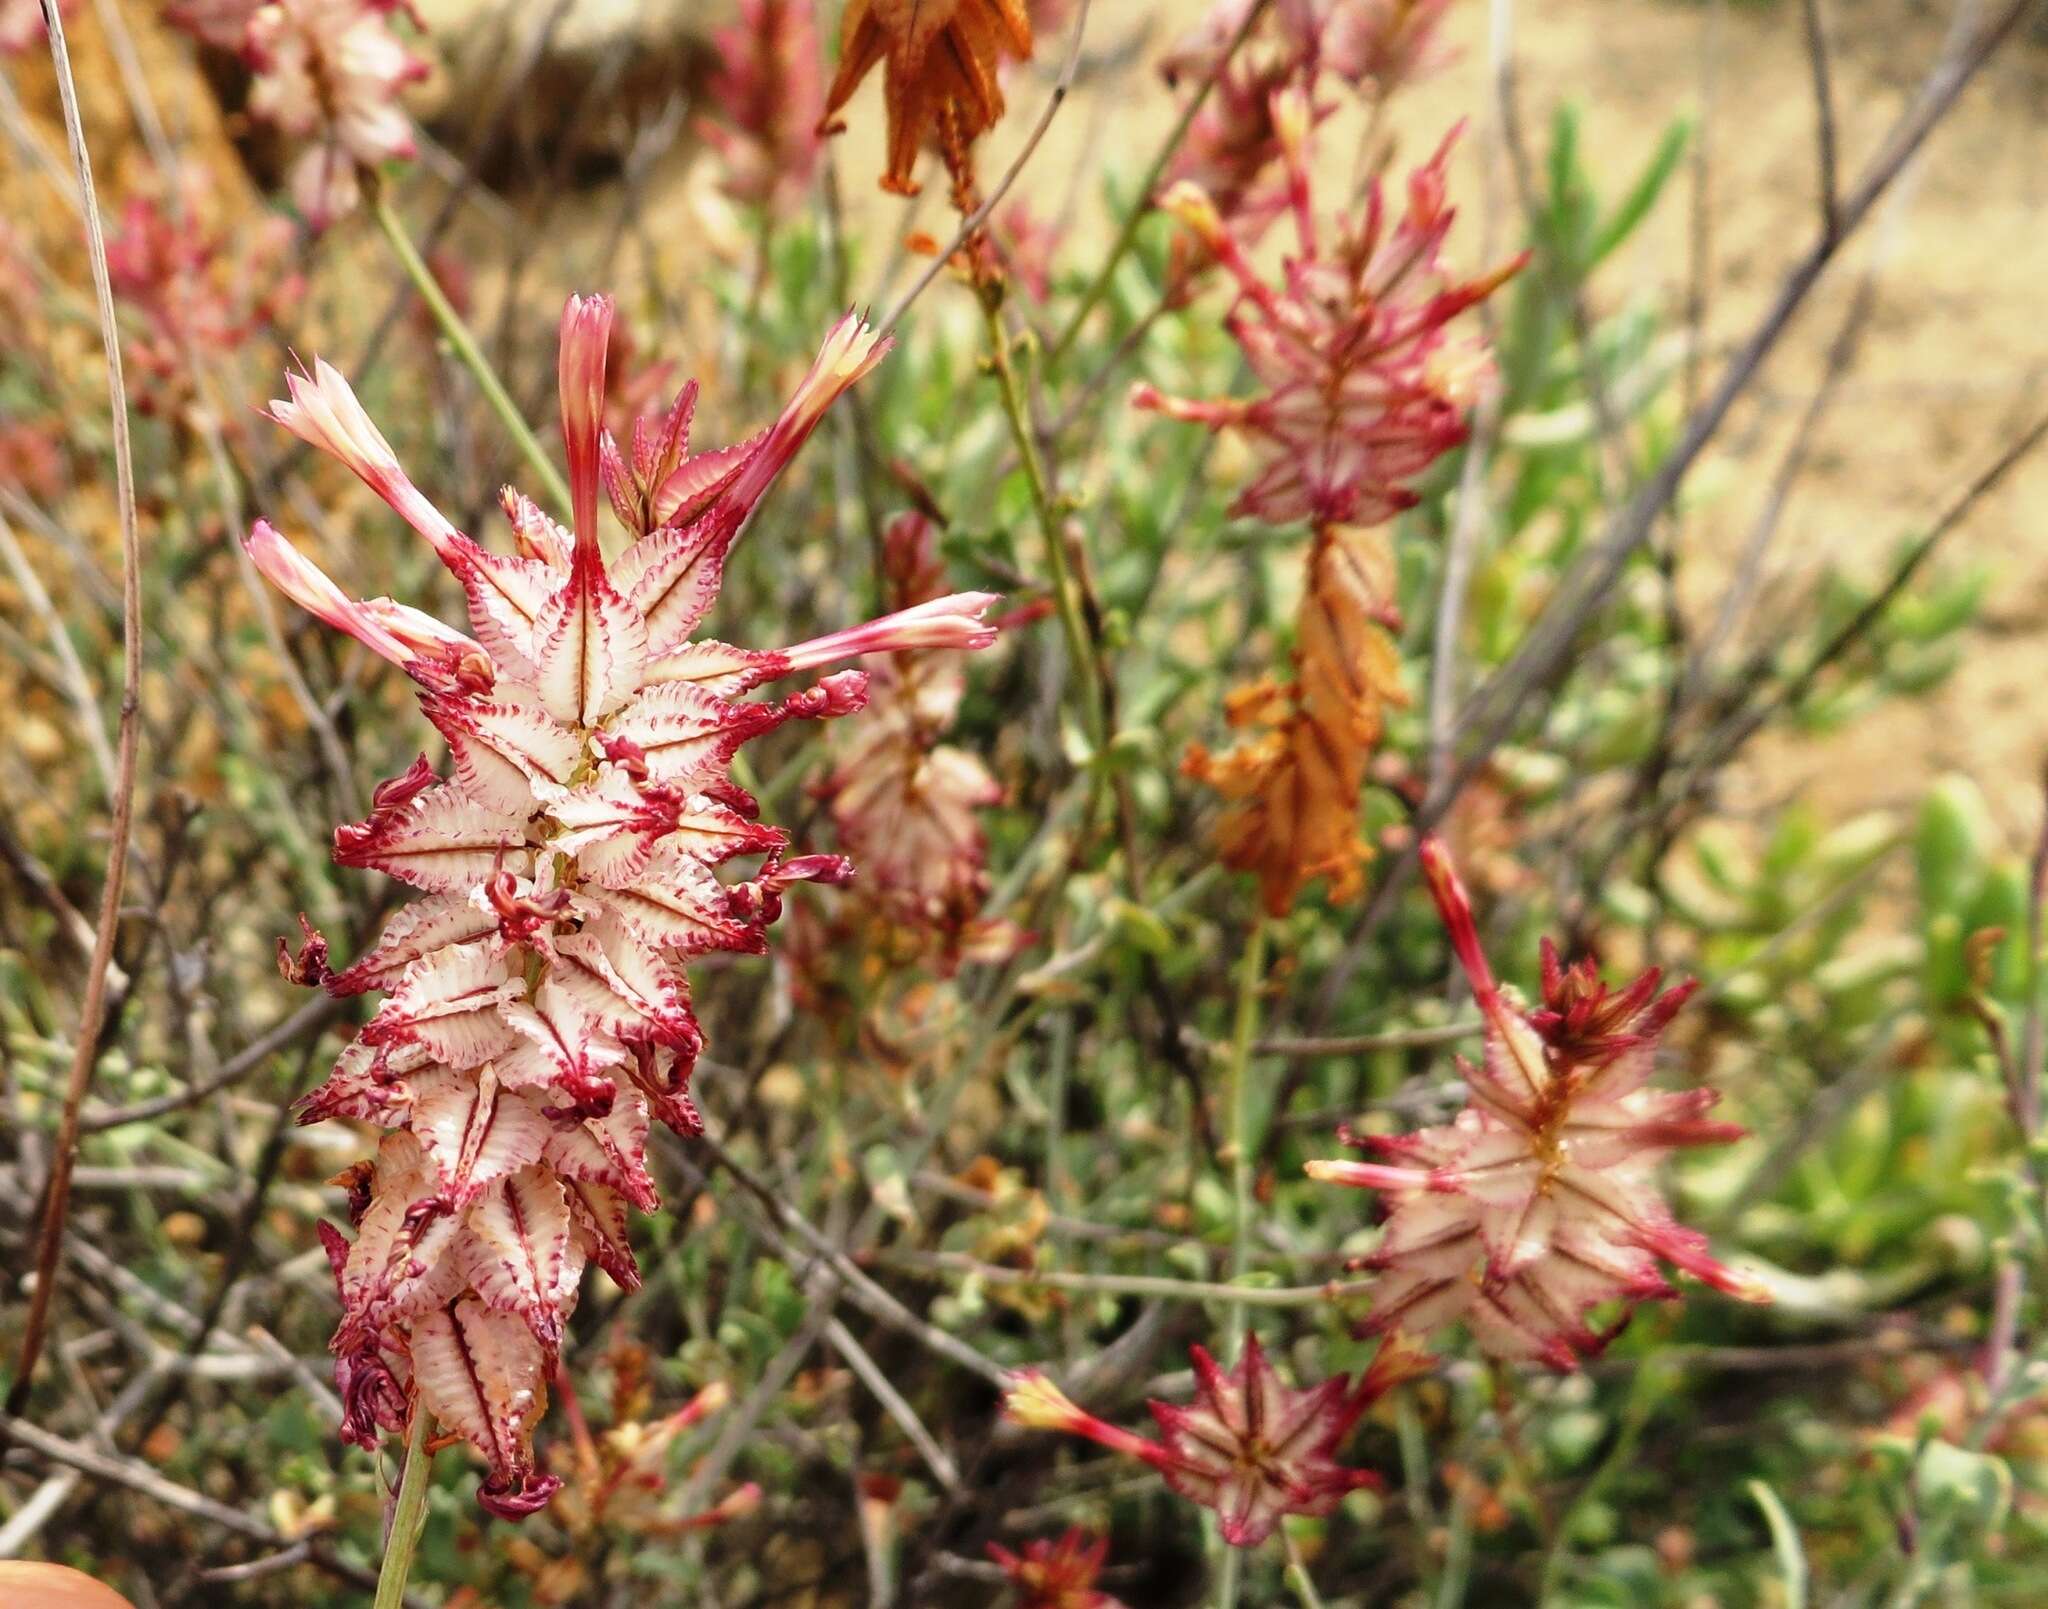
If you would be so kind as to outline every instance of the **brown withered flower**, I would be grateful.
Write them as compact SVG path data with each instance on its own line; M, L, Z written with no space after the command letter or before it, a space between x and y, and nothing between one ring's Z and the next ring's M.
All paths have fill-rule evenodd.
M822 134L838 133L846 126L837 116L876 64L883 61L888 153L880 187L906 197L920 192L912 171L921 147L934 141L952 179L956 204L971 211L973 190L971 145L1002 116L1005 104L997 73L1003 58L1029 59L1033 46L1032 25L1024 0L848 0L842 23L840 63L827 95Z

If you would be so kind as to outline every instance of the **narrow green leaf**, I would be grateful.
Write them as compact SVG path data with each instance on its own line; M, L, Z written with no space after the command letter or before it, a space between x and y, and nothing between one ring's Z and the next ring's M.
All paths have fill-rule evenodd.
M1691 138L1691 119L1680 116L1667 127L1653 155L1629 191L1603 226L1595 232L1582 266L1589 271L1629 237L1652 209L1673 173Z
M1789 1513L1773 1489L1763 1481L1752 1479L1747 1484L1748 1492L1764 1514L1785 1587L1785 1609L1806 1609L1808 1586L1808 1567L1796 1527Z

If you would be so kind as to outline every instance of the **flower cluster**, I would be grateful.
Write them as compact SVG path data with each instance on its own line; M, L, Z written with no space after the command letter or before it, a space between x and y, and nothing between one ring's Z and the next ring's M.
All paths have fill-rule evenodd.
M814 0L741 0L737 21L713 35L719 66L706 88L720 115L701 119L701 130L725 160L724 189L738 201L774 209L801 195L817 166L822 96Z
M657 1202L643 1152L651 1121L700 1130L688 1085L702 1040L681 963L709 951L761 952L791 883L845 880L852 868L840 856L787 857L788 841L728 774L740 746L791 720L844 716L863 704L866 676L848 669L775 703L744 696L781 677L878 650L986 646L988 594L961 594L783 650L750 650L691 636L715 600L725 558L761 497L837 396L878 362L887 344L853 316L839 323L780 419L739 447L690 455L691 386L665 416L637 424L629 455L602 429L610 300L572 298L562 320L559 391L573 508L569 530L508 489L516 557L491 552L456 530L409 479L341 376L325 364L293 378L271 417L354 471L432 545L466 593L473 637L395 601L352 599L262 521L247 544L261 571L304 608L406 669L451 753L453 780L441 781L424 759L377 790L368 820L336 830L337 862L382 871L424 891L347 970L331 974L317 934L285 970L340 995L382 990L385 999L301 1110L302 1122L342 1116L389 1129L376 1158L348 1175L355 1240L325 1228L344 1311L333 1343L349 1438L368 1445L405 1422L409 1395L474 1444L491 1466L480 1500L498 1514L531 1513L559 1482L536 1465L531 1437L586 1260L629 1288L637 1283L625 1211ZM636 542L608 567L597 543L600 482ZM725 884L716 869L747 855L764 857L754 877Z
M412 128L397 99L401 90L427 73L426 63L406 49L388 23L393 12L411 13L411 0L270 0L247 16L240 50L254 75L248 102L249 112L308 144L294 162L288 186L294 203L313 228L321 229L355 209L361 200L363 170L416 154ZM233 19L221 15L207 20L225 35Z
M1224 756L1191 750L1186 768L1231 801L1220 835L1226 863L1257 874L1268 911L1282 915L1308 881L1324 876L1336 900L1355 893L1366 852L1356 828L1357 800L1389 706L1403 701L1393 632L1397 629L1394 554L1384 531L1372 529L1415 501L1410 482L1465 436L1464 411L1488 367L1482 344L1453 345L1447 326L1520 268L1521 257L1467 281L1452 280L1440 258L1455 211L1447 203L1446 169L1455 132L1409 180L1406 209L1393 226L1377 180L1358 216L1328 229L1318 220L1310 171L1308 97L1297 87L1275 98L1298 248L1277 287L1260 277L1242 240L1201 190L1178 185L1166 202L1234 281L1239 296L1228 323L1260 388L1252 397L1202 400L1167 397L1145 383L1133 388L1133 405L1249 438L1258 469L1234 503L1235 513L1277 524L1307 519L1313 531L1290 685L1259 683L1232 697L1228 718L1253 735Z
M838 133L845 125L833 121L877 63L884 63L884 93L887 115L887 153L881 188L907 197L920 191L912 170L927 139L936 144L952 180L955 204L964 212L973 208L972 144L1003 115L1005 104L998 73L1004 57L1027 60L1033 49L1032 21L1023 0L849 0L843 16L839 66L827 93L822 134Z
M1431 838L1419 850L1432 894L1486 1025L1480 1065L1460 1065L1470 1091L1467 1105L1450 1124L1399 1137L1358 1140L1398 1164L1312 1160L1306 1170L1316 1179L1384 1191L1393 1205L1372 1265L1381 1270L1367 1331L1424 1333L1462 1319L1483 1351L1502 1359L1540 1361L1563 1370L1602 1348L1618 1326L1598 1332L1588 1323L1591 1308L1611 1302L1633 1305L1677 1294L1658 1266L1660 1259L1733 1296L1763 1302L1769 1294L1711 1257L1704 1236L1676 1222L1656 1186L1656 1167L1672 1148L1728 1143L1744 1133L1738 1126L1705 1119L1717 1092L1647 1090L1661 1032L1694 990L1689 982L1659 994L1660 973L1652 968L1619 992L1606 986L1589 960L1565 969L1547 941L1542 952L1541 1008L1524 1011L1496 981L1481 949L1469 901L1440 844Z
M1038 1539L1026 1543L1021 1555L991 1541L987 1546L988 1556L1001 1568L1013 1591L1013 1609L1125 1609L1121 1603L1094 1586L1107 1555L1107 1538L1090 1539L1080 1527L1072 1527L1056 1540Z
M1284 1515L1325 1516L1352 1490L1382 1485L1378 1475L1339 1464L1336 1454L1366 1409L1395 1385L1427 1370L1429 1359L1398 1335L1388 1337L1356 1385L1342 1373L1304 1391L1286 1387L1273 1370L1255 1333L1248 1333L1237 1365L1226 1373L1199 1344L1189 1349L1196 1380L1196 1400L1188 1407L1148 1402L1161 1434L1155 1442L1082 1411L1039 1371L1016 1374L1005 1399L1005 1415L1022 1426L1079 1435L1153 1466L1175 1493L1216 1512L1222 1537L1232 1546L1250 1549L1265 1541Z
M242 231L208 225L211 199L204 172L189 168L177 173L175 203L134 196L124 207L119 228L107 241L108 272L116 295L140 315L141 333L126 350L136 405L143 412L177 420L200 401L194 367L231 357L245 344L274 327L295 306L303 290L303 278L291 264L295 233L287 220L273 215Z
M887 950L934 949L941 967L949 972L962 958L1000 958L1015 952L1021 935L1010 925L980 918L989 887L979 810L1001 802L1003 790L976 755L939 740L952 725L966 684L958 663L951 655L918 652L877 659L869 667L869 703L865 718L839 750L835 766L818 790L829 803L838 841L863 868L863 901L880 921ZM943 592L944 575L936 550L936 529L924 515L910 511L893 520L884 533L883 562L890 604L899 611L924 606Z

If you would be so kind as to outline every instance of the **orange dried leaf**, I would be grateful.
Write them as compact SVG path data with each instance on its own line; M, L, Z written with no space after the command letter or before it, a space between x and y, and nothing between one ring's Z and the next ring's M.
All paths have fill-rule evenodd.
M887 158L881 188L912 196L920 189L911 172L926 140L935 138L960 194L970 185L969 146L1001 117L1005 106L997 74L1002 59L1029 60L1033 46L1031 23L1022 0L849 0L842 25L840 64L828 92L822 133L838 132L837 115L877 63L884 63L884 92L887 114Z
M1257 876L1267 912L1283 916L1308 882L1324 877L1336 902L1356 896L1369 849L1358 832L1358 806L1368 763L1383 731L1386 709L1406 703L1393 631L1396 627L1394 555L1385 530L1333 525L1317 530L1309 558L1309 577L1298 615L1295 680L1284 687L1265 679L1230 694L1225 710L1232 726L1255 730L1220 756L1195 745L1184 759L1185 772L1217 789L1231 805L1217 832L1224 863Z

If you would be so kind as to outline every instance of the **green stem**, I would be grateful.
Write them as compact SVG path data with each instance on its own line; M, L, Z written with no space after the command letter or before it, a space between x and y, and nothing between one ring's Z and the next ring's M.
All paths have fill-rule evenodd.
M1188 101L1145 174L1136 197L1106 258L1064 327L1047 352L1048 365L1056 365L1068 354L1088 316L1106 295L1118 268L1134 245L1140 225L1155 204L1153 198L1166 169L1184 141L1193 122L1237 52L1266 9L1268 0L1258 0L1250 9L1199 89Z
M374 1609L402 1609L408 1577L423 1524L431 1456L426 1450L426 1429L431 1416L423 1403L415 1403L404 1465L374 1602Z
M1312 1579L1293 1536L1283 1525L1281 1531L1287 1562L1284 1573L1286 1582L1293 1591L1303 1609L1323 1609L1323 1603L1313 1584Z
M1214 1521L1210 1519L1208 1528L1212 1547L1221 1547L1221 1554L1217 1574L1217 1609L1237 1609L1242 1568L1241 1550L1223 1542Z
M567 515L573 503L565 479L543 448L460 315L450 303L407 232L380 183L369 186L372 214L394 253L456 355L472 375L495 414L520 449L558 512Z
M1099 755L1106 738L1106 705L1098 665L1083 616L1078 585L1068 562L1058 510L1030 420L1022 383L1013 358L1009 334L1002 320L996 289L979 290L985 317L991 360L1003 405L1047 548L1047 560L1057 607L1074 672L1080 682L1084 721L1088 737Z
M1233 1235L1230 1274L1232 1282L1241 1280L1249 1264L1254 1151L1249 1132L1249 1070L1259 1014L1259 993L1264 980L1268 925L1261 915L1251 927L1240 971L1228 1071L1228 1133L1226 1142L1230 1157L1233 1210ZM1240 1299L1230 1303L1226 1346L1233 1359L1241 1348L1246 1327L1246 1304Z
M1234 1285L1242 1279L1249 1263L1254 1149L1249 1136L1249 1069L1259 1013L1259 993L1264 980L1268 925L1263 915L1256 918L1249 934L1239 976L1228 1073L1228 1130L1225 1142L1230 1161L1233 1209L1230 1282ZM1218 1609L1236 1609L1241 1568L1239 1550L1223 1542L1219 1531L1210 1532L1212 1547L1222 1548L1218 1566ZM1233 1297L1226 1305L1226 1355L1235 1360L1241 1357L1247 1326L1247 1309L1242 1297Z

